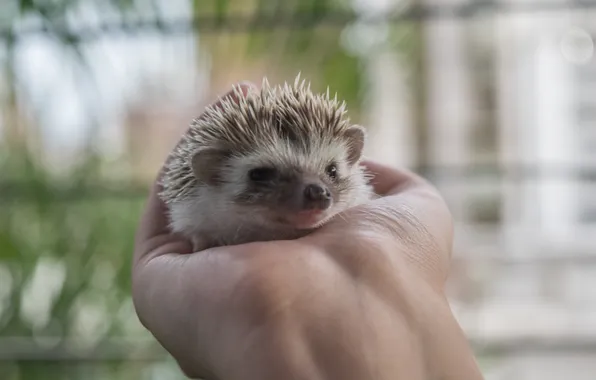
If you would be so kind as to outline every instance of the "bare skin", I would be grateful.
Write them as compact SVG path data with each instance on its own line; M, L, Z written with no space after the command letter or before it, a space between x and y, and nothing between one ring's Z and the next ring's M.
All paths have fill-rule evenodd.
M364 166L374 174L374 188L381 198L346 212L313 234L301 239L222 247L193 252L190 242L169 233L164 205L157 197L158 185L153 186L137 233L133 272L133 298L140 321L172 355L188 377L212 380L277 380L282 379L341 380L481 380L482 376L465 337L453 316L444 293L444 284L448 275L453 235L452 218L442 198L433 187L413 173L366 161Z

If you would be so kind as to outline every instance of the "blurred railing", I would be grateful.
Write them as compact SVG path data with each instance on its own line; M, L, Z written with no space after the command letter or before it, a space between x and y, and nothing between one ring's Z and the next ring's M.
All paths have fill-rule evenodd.
M465 19L478 16L505 14L507 15L590 10L594 9L596 5L593 1L529 1L517 2L485 0L475 1L422 5L411 2L409 6L396 12L378 13L372 8L371 14L358 14L353 11L332 9L329 1L322 1L325 5L318 7L311 1L311 10L305 11L284 10L282 6L267 8L266 4L251 15L244 12L221 12L217 14L201 15L163 20L158 17L151 20L107 21L91 27L71 28L58 24L0 29L0 39L15 40L37 34L49 34L62 35L68 41L82 41L91 40L112 33L123 33L127 34L146 31L158 31L165 34L172 33L212 32L241 33L278 29L309 29L319 25L344 26L356 21L374 24L385 22L391 23L412 21L423 22L441 19Z

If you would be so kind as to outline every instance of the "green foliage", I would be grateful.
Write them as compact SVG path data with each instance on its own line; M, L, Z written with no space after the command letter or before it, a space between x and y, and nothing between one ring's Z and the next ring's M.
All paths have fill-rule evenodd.
M29 11L34 10L36 5L35 0L19 0L19 9L21 13L25 13Z
M0 278L0 287L10 284L9 293L0 298L0 341L13 337L30 338L47 335L63 339L86 337L94 347L111 338L123 339L148 336L132 312L130 294L130 272L134 233L145 197L127 198L67 197L77 193L90 191L90 184L100 182L93 163L80 165L87 170L74 170L68 177L68 183L52 177L29 156L21 151L0 161L1 170L19 183L19 189L26 189L28 193L2 197L0 219L0 272L4 278ZM18 379L62 379L67 377L79 379L127 379L134 364L124 365L126 357L122 356L121 365L81 372L77 366L22 362L6 363L0 362L0 374L5 369L19 373ZM102 320L100 328L84 321L85 313L100 313ZM54 284L55 289L44 289L45 284ZM107 376L92 375L106 370ZM44 353L44 346L40 345L36 350ZM35 306L32 302L47 304L41 307ZM140 367L133 378L140 378Z
M349 108L356 110L361 100L361 89L363 81L361 63L359 59L353 56L347 54L342 50L338 50L331 54L327 55L322 62L323 82L328 84L331 92L337 92L339 99L345 100Z

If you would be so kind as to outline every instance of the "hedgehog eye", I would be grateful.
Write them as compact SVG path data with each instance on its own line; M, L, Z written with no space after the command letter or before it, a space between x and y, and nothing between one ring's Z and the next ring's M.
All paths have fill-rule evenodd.
M277 175L277 171L273 168L261 167L263 168L256 168L249 171L249 177L252 181L257 182L264 182L274 180Z
M335 164L331 164L327 166L325 170L326 174L333 180L337 178L337 167Z

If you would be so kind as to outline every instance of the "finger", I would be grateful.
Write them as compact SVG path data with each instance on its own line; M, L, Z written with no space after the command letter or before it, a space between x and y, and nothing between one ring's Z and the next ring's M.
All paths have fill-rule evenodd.
M159 247L164 246L176 253L190 253L192 250L192 244L181 237L170 234L166 206L158 195L161 190L159 179L163 171L162 166L155 181L152 185L144 211L140 220L135 240L137 248L135 252L135 261L150 253L153 255L158 255L162 253ZM217 107L221 105L223 100L228 98L237 101L239 96L246 96L248 92L256 88L253 84L246 82L242 82L225 94L221 96L212 104Z
M414 242L413 246L408 246L405 251L408 258L433 282L442 286L448 273L453 240L453 222L451 214L444 200L436 189L428 182L421 177L406 169L399 169L370 160L364 160L363 165L374 177L372 183L375 191L383 197L374 201L365 211L362 217L367 219L367 223L372 223L404 243Z
M372 179L370 182L375 192L380 195L385 195L394 194L401 191L406 188L413 185L421 185L426 184L426 181L416 174L406 169L400 169L383 164L369 159L364 159L362 164L367 172L372 175Z
M170 233L168 226L167 210L165 205L158 195L158 185L154 184L151 190L143 213L140 220L139 225L135 239L135 249L133 259L133 263L135 267L140 261L146 262L157 256L168 253L187 254L192 252L192 243L180 236Z

